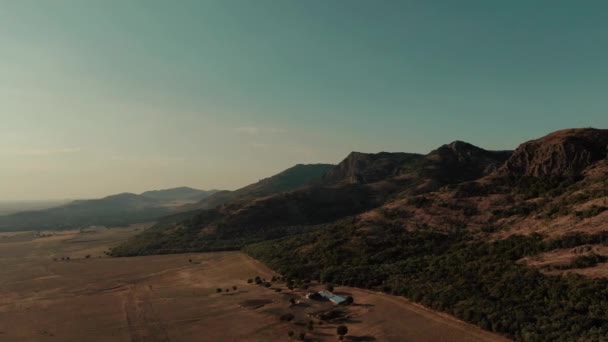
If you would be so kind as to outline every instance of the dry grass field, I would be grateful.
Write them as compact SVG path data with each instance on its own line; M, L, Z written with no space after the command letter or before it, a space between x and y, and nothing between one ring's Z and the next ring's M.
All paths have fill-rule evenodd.
M84 233L76 231L45 233L45 238L31 232L0 235L0 341L289 341L288 332L305 332L307 340L337 341L336 326L343 323L350 329L346 340L355 341L500 341L504 339L446 316L410 303L401 298L344 287L335 288L338 294L351 295L355 298L355 305L342 308L345 317L339 322L327 321L320 325L318 319L313 319L313 331L308 330L309 313L336 308L331 303L310 301L303 298L304 290L289 291L283 283L273 283L271 288L247 283L247 279L259 276L270 280L274 272L241 253L231 252L155 256L124 258L107 258L103 252L109 247L139 232L144 227L135 226L127 228L97 228ZM295 318L292 322L279 321L279 316L291 312ZM302 302L292 306L288 301L292 298ZM224 290L220 293L216 292L217 287Z

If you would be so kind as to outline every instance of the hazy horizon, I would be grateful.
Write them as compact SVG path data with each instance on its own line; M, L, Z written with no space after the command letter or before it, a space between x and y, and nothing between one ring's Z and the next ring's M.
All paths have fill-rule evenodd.
M8 201L95 198L123 192L135 192L185 186L201 189L236 189L300 163L337 163L352 151L370 152L393 151L426 153L445 143L460 139L486 149L514 149L518 144L559 129L582 127L608 128L608 46L602 43L608 34L608 3L588 0L584 5L567 1L489 3L484 1L340 2L312 1L117 1L14 1L1 2L0 104L0 199Z

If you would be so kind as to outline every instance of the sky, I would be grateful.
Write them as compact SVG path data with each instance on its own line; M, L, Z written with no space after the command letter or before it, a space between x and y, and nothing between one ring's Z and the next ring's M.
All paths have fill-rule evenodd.
M519 0L509 1L461 1L255 0L139 1L117 0L2 0L0 4L0 200L91 198L123 192L139 192L185 185L203 189L236 189L299 163L337 163L350 152L400 151L425 153L452 140L463 140L487 149L514 149L518 144L558 129L577 127L608 128L608 3L604 1Z

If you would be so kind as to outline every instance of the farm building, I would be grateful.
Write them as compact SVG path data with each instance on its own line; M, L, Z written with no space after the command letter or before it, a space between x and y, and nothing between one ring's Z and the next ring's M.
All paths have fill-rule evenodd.
M346 303L346 299L342 297L336 295L326 291L322 291L318 293L323 297L329 300L335 304L344 304Z

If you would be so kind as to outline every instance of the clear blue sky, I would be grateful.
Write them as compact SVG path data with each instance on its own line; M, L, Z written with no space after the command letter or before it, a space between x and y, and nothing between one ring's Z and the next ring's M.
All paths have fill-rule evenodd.
M352 150L367 152L388 151L426 152L458 138L488 149L508 149L562 127L608 127L608 1L375 1L201 0L197 1L57 0L4 0L0 4L0 199L79 198L184 185L202 188L236 188L273 174L296 163L338 162Z

